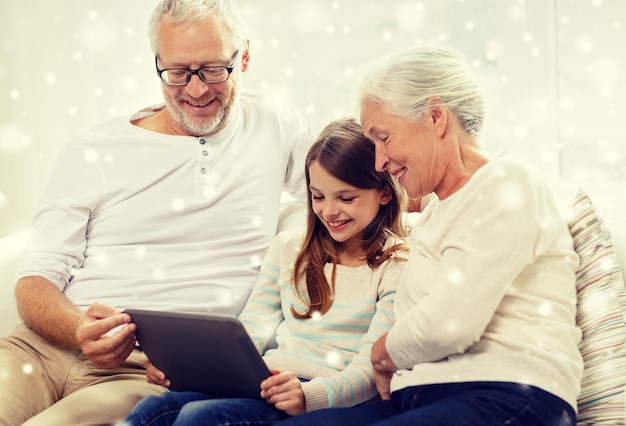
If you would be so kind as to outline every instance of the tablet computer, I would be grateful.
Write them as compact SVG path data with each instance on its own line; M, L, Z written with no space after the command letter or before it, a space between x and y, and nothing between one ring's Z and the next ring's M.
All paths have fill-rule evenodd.
M260 382L271 375L269 370L240 321L233 317L219 315L165 312L134 309L125 309L137 326L136 336L139 345L153 364L166 374L171 383L170 389L177 391L199 391L217 398L240 397L260 399Z

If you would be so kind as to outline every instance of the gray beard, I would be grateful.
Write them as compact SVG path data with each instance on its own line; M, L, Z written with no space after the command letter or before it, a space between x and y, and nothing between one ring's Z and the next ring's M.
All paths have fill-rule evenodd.
M216 115L208 121L192 120L180 110L175 110L174 114L180 126L188 133L195 136L207 136L217 132L225 126L227 114L230 109L229 107L227 108L220 108Z
M195 136L209 136L223 129L226 125L228 116L232 106L233 100L229 103L223 105L217 112L215 116L207 120L195 120L186 115L175 99L170 98L165 92L165 101L172 117L181 129L190 135Z

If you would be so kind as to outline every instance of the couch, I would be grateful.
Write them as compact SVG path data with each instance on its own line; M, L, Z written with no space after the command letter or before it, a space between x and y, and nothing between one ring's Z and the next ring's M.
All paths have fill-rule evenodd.
M588 193L582 188L558 198L565 219L568 223L581 263L577 276L577 321L583 332L583 339L580 346L585 365L579 404L578 426L597 425L626 425L626 284L621 271L626 271L626 184L623 189L611 195ZM13 293L14 275L19 251L27 243L28 231L0 239L0 335L6 335L19 321ZM283 212L280 229L298 225L302 219L302 212L293 207Z

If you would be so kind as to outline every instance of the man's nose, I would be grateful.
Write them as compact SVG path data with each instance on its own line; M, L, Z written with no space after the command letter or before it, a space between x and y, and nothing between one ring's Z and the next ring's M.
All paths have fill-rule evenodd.
M190 80L188 84L186 85L185 89L188 94L195 98L200 98L208 89L208 84L203 82L198 75L192 75Z

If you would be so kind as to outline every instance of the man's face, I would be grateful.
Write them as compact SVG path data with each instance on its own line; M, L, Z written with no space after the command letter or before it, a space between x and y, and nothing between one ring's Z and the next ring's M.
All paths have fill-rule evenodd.
M197 75L193 75L187 86L169 86L162 82L165 102L169 113L167 127L174 134L197 136L204 136L216 133L225 127L233 103L237 95L239 74L246 69L248 60L247 45L243 45L238 48L243 49L234 65L235 68L226 82L214 84L204 83ZM231 66L237 50L229 46L223 36L223 24L213 17L202 23L186 24L163 22L159 32L159 51L157 55L159 69L173 68L194 69L210 66Z

